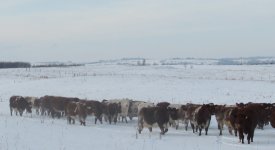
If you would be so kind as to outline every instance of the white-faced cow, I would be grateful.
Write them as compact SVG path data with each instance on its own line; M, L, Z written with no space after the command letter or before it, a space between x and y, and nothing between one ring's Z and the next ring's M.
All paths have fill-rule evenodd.
M185 105L177 104L171 104L167 107L170 108L175 108L177 111L177 118L178 119L174 120L170 117L170 125L174 126L177 130L178 129L180 122L184 124L185 130L187 130L188 126L189 119L188 121L186 113L187 113L187 109Z
M138 108L139 104L144 103L146 102L142 101L136 101L132 100L131 99L128 113L128 117L129 117L131 121L133 117L138 117Z
M75 119L79 119L81 125L85 126L86 124L86 120L87 116L86 107L85 103L79 102L69 102L67 106L66 105L67 119L68 123L71 124L71 123L75 124Z
M170 118L171 116L174 120L177 116L177 112L175 108L171 109L169 109L162 107L145 107L140 110L138 118L138 130L140 134L144 127L146 127L148 128L150 132L152 132L152 128L154 124L157 124L159 127L161 131L161 134L165 134L168 130L169 117Z
M29 102L27 103L31 103L32 107L32 109L35 109L37 115L39 115L40 108L41 104L41 102L40 98L36 97L35 97L25 96L27 97L23 97Z
M10 101L9 107L10 105L10 112L12 117L12 113L14 110L17 116L18 113L19 111L19 115L22 116L22 115L25 110L29 113L31 113L32 112L31 107L31 103L28 102L24 97L20 96L13 96L11 97L9 103Z
M192 114L190 120L191 126L194 133L195 127L197 131L198 128L199 130L199 135L201 135L202 128L203 129L205 129L205 135L209 134L208 133L208 129L210 124L211 119L211 115L214 114L214 105L210 104L203 104L202 106L196 107L195 108L191 114Z

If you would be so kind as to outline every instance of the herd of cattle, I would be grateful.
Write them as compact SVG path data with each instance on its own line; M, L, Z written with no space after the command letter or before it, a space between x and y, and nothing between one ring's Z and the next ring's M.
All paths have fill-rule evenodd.
M190 124L194 133L199 131L199 135L201 135L202 130L205 129L205 135L207 135L212 115L215 115L218 124L219 134L221 136L225 124L228 127L229 133L236 136L239 135L239 140L244 144L244 134L247 134L247 140L249 145L253 140L255 127L263 129L265 125L271 124L272 127L275 128L275 104L267 103L238 103L235 105L214 105L213 103L207 104L196 104L188 103L184 105L180 104L171 104L167 102L161 102L157 104L141 101L136 101L128 99L121 99L97 101L91 100L83 100L76 98L62 97L56 96L32 97L12 96L10 99L10 110L11 116L13 112L22 116L24 111L31 113L35 109L36 114L45 116L46 115L59 118L65 116L66 116L69 124L74 123L77 118L80 122L80 124L85 126L87 116L91 115L95 117L95 125L98 119L101 124L103 119L111 124L113 122L115 125L118 120L127 123L127 119L128 117L131 121L133 117L138 117L138 131L140 134L144 127L147 127L151 132L154 124L158 125L161 131L161 134L165 134L168 130L168 126L172 126L178 129L180 123L184 124L185 131L188 129L188 124Z

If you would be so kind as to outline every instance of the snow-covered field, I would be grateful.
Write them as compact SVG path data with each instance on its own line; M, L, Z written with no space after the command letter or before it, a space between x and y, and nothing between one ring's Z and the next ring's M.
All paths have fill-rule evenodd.
M33 114L32 117L26 114L22 117L10 116L8 104L9 97L13 95L34 96L54 95L76 97L84 99L90 99L97 100L119 98L130 98L136 100L143 100L152 102L167 101L174 103L180 103L184 104L188 102L199 103L206 103L213 102L219 104L233 104L237 102L275 102L275 67L271 65L247 66L197 65L188 66L178 65L160 66L162 65L143 66L94 64L79 67L57 68L6 69L0 69L0 150L46 150L50 149L57 150L106 149L110 150L117 149L123 150L132 149L141 150L153 149L161 150L174 149L211 150L215 149L220 150L273 150L275 146L275 129L268 126L263 130L255 130L254 144L240 144L237 138L229 134L226 129L223 136L219 136L216 122L214 117L212 118L208 137L204 135L193 134L191 130L185 131L181 128L177 130L170 128L167 134L160 137L158 128L154 128L151 135L146 128L140 135L136 135L137 118L127 124L119 122L117 125L110 125L106 123L94 125L92 117L88 119L88 125L85 127L78 125L68 125L65 119L60 119L42 118Z

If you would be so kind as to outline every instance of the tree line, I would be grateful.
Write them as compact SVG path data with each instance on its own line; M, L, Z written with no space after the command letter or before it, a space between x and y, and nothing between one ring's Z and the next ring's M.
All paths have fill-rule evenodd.
M0 62L0 68L30 68L31 66L31 64L27 62Z

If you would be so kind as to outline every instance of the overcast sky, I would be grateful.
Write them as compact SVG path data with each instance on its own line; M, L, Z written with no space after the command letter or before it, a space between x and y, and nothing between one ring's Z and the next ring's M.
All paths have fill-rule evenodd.
M70 61L88 61L98 59L106 59L128 57L163 58L178 57L237 57L260 56L275 56L275 0L0 0L0 61Z

